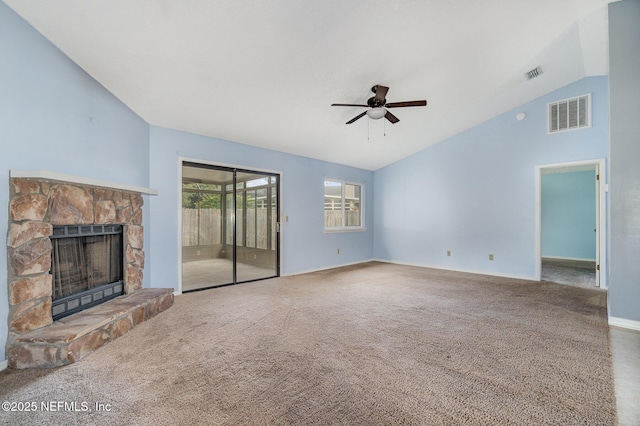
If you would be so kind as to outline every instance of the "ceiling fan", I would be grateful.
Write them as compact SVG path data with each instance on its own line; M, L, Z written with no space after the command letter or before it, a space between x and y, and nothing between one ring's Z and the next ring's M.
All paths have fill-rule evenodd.
M368 111L363 112L347 122L345 124L350 124L361 118L366 114L372 119L379 119L384 117L389 121L394 124L400 121L397 117L387 110L387 108L426 106L428 101L422 100L387 103L385 98L389 88L381 85L376 85L371 88L371 90L375 95L367 100L367 105L361 104L347 104L335 103L330 106L370 107Z

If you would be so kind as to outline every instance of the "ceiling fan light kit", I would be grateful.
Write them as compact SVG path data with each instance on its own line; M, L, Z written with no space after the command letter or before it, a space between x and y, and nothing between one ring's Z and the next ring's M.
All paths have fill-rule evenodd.
M368 107L370 109L358 115L345 124L351 124L365 115L372 119L376 120L385 117L390 123L394 124L400 121L395 115L388 111L388 108L427 106L427 100L421 100L401 102L387 103L386 96L389 89L387 86L376 85L371 88L371 90L374 94L374 96L368 99L366 105L362 104L341 104L335 103L330 106Z
M387 112L384 108L380 107L374 107L366 112L366 113L370 119L378 120L379 119L385 116Z

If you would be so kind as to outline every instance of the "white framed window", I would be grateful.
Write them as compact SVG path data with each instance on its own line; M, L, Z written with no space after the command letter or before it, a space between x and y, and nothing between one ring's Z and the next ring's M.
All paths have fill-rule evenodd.
M363 200L364 188L364 184L343 181L334 179L324 179L324 230L329 232L340 231L353 231L364 230Z
M581 96L565 99L548 104L548 133L555 133L570 130L591 127L591 94L587 94Z

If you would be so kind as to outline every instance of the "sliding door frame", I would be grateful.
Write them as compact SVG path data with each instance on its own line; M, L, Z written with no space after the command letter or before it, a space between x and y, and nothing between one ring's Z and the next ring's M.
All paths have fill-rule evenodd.
M174 294L179 295L183 293L182 272L182 194L183 166L187 163L191 163L204 166L203 168L210 168L225 171L234 172L234 181L235 183L235 172L254 174L259 175L264 174L277 177L276 230L276 265L275 277L280 277L282 269L282 258L281 253L283 246L283 237L282 239L283 228L281 224L283 199L283 175L282 171L251 167L251 168L230 164L215 162L188 157L179 156L178 161L177 198L177 208L178 212L177 231L178 291ZM236 242L237 234L237 223L234 217L233 236L233 282L228 284L224 284L212 287L218 287L237 284L237 246ZM233 191L233 204L234 216L236 209L236 199L237 189L234 183ZM268 278L261 278L256 280L267 279ZM227 228L224 224L222 228Z

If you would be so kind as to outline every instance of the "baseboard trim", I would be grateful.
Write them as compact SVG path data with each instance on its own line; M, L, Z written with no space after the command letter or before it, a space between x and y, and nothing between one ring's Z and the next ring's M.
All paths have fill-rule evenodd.
M0 361L0 371L2 371L8 368L8 360L3 360L5 361Z
M372 261L401 265L428 268L449 271L491 276L524 280L532 281L536 281L535 277L533 276L510 274L494 273L483 271L468 270L462 269L447 268L440 266L435 266L431 265L407 262L394 261L385 259L372 259Z
M336 265L315 269L285 273L281 274L282 277L288 276L292 276L299 275L316 272L339 268L342 267L351 266L371 262L375 260L373 259L364 260Z
M540 258L544 259L561 260L579 261L590 262L596 262L596 259L582 258L567 257L557 256L543 256Z
M608 321L608 325L628 329L636 331L640 331L640 321L629 320L627 319L609 316Z
M370 259L336 265L314 269L281 274L281 276L292 276L322 271L348 266L356 265L371 262L377 262L401 265L428 268L449 271L499 277L532 281L537 281L533 275L504 274L500 273L464 269L448 268L440 266L436 266L425 264L388 260L388 259L373 258Z

